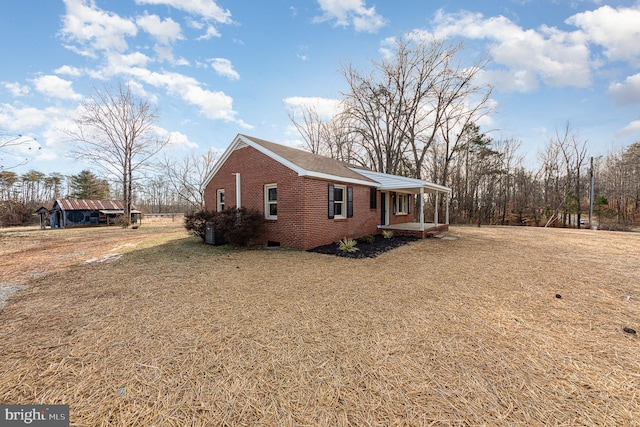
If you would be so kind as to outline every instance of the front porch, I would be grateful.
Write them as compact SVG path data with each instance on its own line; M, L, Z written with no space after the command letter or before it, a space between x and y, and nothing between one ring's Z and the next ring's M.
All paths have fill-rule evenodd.
M397 236L405 236L416 237L422 239L436 236L449 229L449 225L447 224L424 223L422 228L420 223L416 222L409 223L405 223L390 225L378 226L380 231L392 231Z

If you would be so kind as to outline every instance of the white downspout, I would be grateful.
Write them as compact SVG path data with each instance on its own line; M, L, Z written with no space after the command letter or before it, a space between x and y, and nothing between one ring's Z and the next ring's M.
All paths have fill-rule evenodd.
M242 207L241 200L241 186L240 173L235 173L236 179L236 209L240 209Z
M424 200L424 187L421 187L420 189L419 198L420 196L419 203L419 210L420 224L419 229L420 231L424 231L424 212L423 208Z

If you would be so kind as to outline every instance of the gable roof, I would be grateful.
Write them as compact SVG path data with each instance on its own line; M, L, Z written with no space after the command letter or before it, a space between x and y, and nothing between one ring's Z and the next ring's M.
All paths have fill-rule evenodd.
M352 170L350 164L302 150L244 135L238 134L232 143L223 154L205 180L205 186L208 184L234 150L249 146L298 173L299 176L306 176L335 181L377 187L378 183Z
M358 167L327 157L315 154L302 150L263 140L242 134L238 134L232 143L217 162L205 180L206 187L233 151L250 146L296 172L301 176L306 176L341 182L371 186L384 190L406 191L412 193L418 193L422 187L427 192L441 192L452 193L450 188L417 179L376 172Z
M99 200L77 199L58 199L53 205L57 204L63 210L124 210L124 205L122 200ZM136 209L135 208L132 204L132 209Z

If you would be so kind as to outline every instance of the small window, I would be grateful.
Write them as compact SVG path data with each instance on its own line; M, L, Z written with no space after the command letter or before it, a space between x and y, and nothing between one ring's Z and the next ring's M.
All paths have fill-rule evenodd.
M409 199L408 194L402 194L398 193L396 196L396 214L408 214Z
M217 191L216 197L217 203L217 210L218 212L222 212L224 210L225 206L225 191L224 189L220 189L218 190Z
M346 218L346 186L334 185L334 218Z
M265 219L276 220L277 218L277 184L268 184L264 186L265 214Z

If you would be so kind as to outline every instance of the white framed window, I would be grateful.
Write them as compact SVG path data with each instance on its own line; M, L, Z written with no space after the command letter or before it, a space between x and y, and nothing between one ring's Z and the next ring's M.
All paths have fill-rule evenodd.
M334 185L334 217L339 219L347 217L346 206L346 197L347 193L346 186L338 185Z
M225 190L223 189L218 189L216 193L217 208L217 212L220 212L224 210L225 204Z
M264 186L264 198L265 204L264 208L265 218L272 220L277 220L277 184L268 184Z
M398 193L396 195L396 214L400 215L409 213L409 199L408 194L404 194Z

